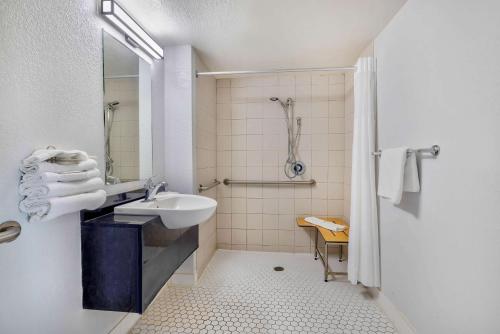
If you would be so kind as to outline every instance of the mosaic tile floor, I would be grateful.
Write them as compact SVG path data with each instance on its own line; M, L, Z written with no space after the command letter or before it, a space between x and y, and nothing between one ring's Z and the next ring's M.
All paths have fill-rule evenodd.
M132 334L191 333L319 333L396 333L395 328L361 286L354 286L342 279L325 283L322 278L322 265L308 254L297 254L231 251L218 250L211 261L197 286L190 287L177 285L166 285L132 330ZM282 266L286 269L281 272L273 271L274 266Z

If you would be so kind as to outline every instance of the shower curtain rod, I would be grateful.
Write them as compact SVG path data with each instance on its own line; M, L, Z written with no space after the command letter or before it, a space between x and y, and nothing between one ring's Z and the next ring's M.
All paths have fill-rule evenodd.
M336 67L314 68L303 68L281 69L255 70L235 71L225 71L203 72L196 72L196 77L203 76L226 75L237 75L258 74L275 73L294 72L298 72L321 71L329 71L344 72L357 70L355 66L348 66L346 67Z

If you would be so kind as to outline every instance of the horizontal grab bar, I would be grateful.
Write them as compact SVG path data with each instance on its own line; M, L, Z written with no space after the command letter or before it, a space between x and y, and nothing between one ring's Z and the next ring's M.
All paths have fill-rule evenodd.
M15 221L7 221L0 224L0 243L4 243L9 242L14 240L20 235L21 231L21 227L19 223Z
M221 182L216 179L214 179L214 180L211 184L207 185L204 185L200 184L198 188L198 190L201 194L201 192L209 190L215 187L221 183Z
M223 181L224 185L236 184L243 185L247 184L254 185L313 185L317 182L313 179L296 181L298 180L278 181L256 180L238 180L224 179Z

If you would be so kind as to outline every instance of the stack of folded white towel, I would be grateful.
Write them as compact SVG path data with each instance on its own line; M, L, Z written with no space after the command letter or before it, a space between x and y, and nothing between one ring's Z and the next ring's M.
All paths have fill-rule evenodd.
M22 161L21 168L21 178L19 188L19 192L23 197L19 205L20 210L28 215L29 221L46 221L70 213L86 209L96 209L106 201L106 193L102 189L104 184L100 176L100 172L97 168L97 162L82 151L74 150L67 151L54 149L43 149L36 151L30 156Z

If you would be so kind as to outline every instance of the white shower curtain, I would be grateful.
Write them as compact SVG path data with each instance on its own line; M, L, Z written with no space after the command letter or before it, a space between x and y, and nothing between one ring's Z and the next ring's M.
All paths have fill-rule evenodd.
M359 282L368 287L380 287L380 279L379 237L375 175L375 161L371 154L375 149L376 90L376 82L375 61L371 56L357 60L357 69L354 75L354 118L352 160L351 202L349 244L348 278L353 285Z

